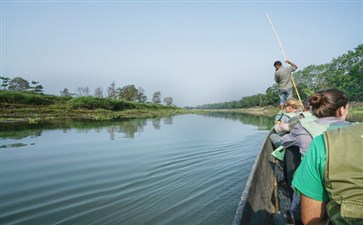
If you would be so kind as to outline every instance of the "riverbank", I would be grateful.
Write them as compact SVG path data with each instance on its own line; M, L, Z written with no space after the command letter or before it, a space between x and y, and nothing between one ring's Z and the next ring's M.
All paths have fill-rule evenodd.
M278 111L278 109L272 106L267 106L265 107L257 107L247 108L229 109L210 109L204 110L202 111L209 112L231 112L242 113L251 115L264 116L270 117L274 117Z
M234 112L247 114L260 116L264 116L273 118L277 113L279 110L279 108L272 106L266 106L264 107L255 107L249 108L229 109L218 109L204 110L202 111L211 112ZM363 122L363 102L353 102L349 104L349 108L348 120Z
M196 110L184 109L171 106L149 107L139 108L119 110L111 110L99 108L97 109L87 109L77 108L75 109L64 103L60 103L49 105L34 105L22 104L0 103L0 123L14 123L16 122L35 123L56 120L63 120L68 119L79 120L102 121L138 118L145 118L166 117L181 114L204 114L210 112L219 112L240 113L252 115L269 117L273 118L279 110L277 107L270 106L262 107L244 108L236 109ZM363 103L351 103L349 109L348 120L363 122Z
M36 94L29 92L20 92L0 90L0 123L26 122L30 123L34 123L46 121L70 119L77 120L91 120L95 121L129 119L136 118L165 117L178 114L195 113L189 110L179 108L175 106L171 106L154 103L131 101L127 101L122 99L104 98L100 98L91 96L69 97L40 94Z
M17 104L0 104L0 123L6 123L21 122L34 123L55 120L71 119L78 120L90 120L94 121L115 120L137 118L165 117L180 114L184 114L193 113L193 111L174 107L166 107L151 109L129 109L117 111L102 109L72 109L63 104L41 106L37 106Z

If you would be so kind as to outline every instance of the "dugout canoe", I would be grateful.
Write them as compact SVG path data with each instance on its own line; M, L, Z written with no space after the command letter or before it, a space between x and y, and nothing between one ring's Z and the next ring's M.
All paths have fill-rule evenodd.
M234 225L279 225L281 224L285 225L283 214L284 210L288 209L290 203L283 187L278 185L282 179L282 171L278 161L271 155L273 147L269 137L272 131L271 130L265 139L263 144L253 166L249 177L241 196L236 212L235 217L232 223Z

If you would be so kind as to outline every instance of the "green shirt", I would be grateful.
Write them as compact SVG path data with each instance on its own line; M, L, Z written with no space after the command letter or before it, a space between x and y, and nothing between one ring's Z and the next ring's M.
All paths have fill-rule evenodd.
M325 166L326 162L326 149L324 141L323 135L320 135L314 138L309 147L306 154L298 168L295 173L292 185L297 192L315 200L326 202L329 201L329 197L328 193L325 188L324 173Z

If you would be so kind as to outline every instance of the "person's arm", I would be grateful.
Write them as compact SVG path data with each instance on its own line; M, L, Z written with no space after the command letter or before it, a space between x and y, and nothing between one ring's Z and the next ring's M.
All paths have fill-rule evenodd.
M286 148L290 147L291 146L298 146L298 142L296 138L292 133L292 131L289 132L291 133L286 134L281 137L281 142L283 147Z
M301 198L301 216L303 224L308 225L326 225L328 221L326 214L326 208L325 210L326 203L321 201L315 200L304 195L302 195Z
M303 128L299 128L299 125L297 125L287 134L282 136L281 139L281 143L285 149L291 146L299 146L299 143L298 136L301 131L298 130Z
M296 64L295 64L292 62L288 60L286 60L286 64L287 63L292 66L292 71L295 71L297 68Z
M320 135L313 140L304 158L295 173L292 183L294 189L301 197L300 207L302 220L305 225L326 225L328 218L325 207L327 202L329 202L329 195L325 188L324 176L326 156L325 151L325 145L323 135Z

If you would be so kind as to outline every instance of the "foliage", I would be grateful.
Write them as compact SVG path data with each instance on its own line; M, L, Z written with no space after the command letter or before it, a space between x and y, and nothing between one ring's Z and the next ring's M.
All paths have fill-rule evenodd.
M29 87L29 90L30 92L39 94L43 93L43 86L38 83L40 82L33 81L31 82L32 86Z
M60 96L69 97L73 96L72 95L69 91L69 89L68 88L64 88L61 92L60 90Z
M117 89L119 99L122 99L128 101L136 101L138 96L138 91L135 86L136 85L127 85L125 86Z
M6 90L9 84L10 78L6 77L0 77L0 79L2 83L1 84L2 89L3 87L3 90Z
M117 100L108 98L100 98L88 96L83 96L81 97L73 98L67 103L70 108L73 109L91 109L93 110L98 109L119 110L134 109L137 107L133 103L121 100Z
M138 90L137 100L140 102L146 102L147 100L147 96L144 94L145 90L141 87L139 87Z
M363 101L363 44L361 44L353 51L348 51L348 53L342 55L331 61L330 63L318 65L310 65L301 70L294 73L294 79L298 88L300 96L302 100L320 90L331 88L336 88L341 90L348 94L350 101ZM276 84L274 84L266 90L265 94L260 94L244 97L238 101L209 104L199 106L196 108L209 109L218 109L227 108L231 109L238 108L246 108L259 106L278 105L278 90ZM297 98L296 93L294 93L294 97Z
M108 98L112 98L115 99L116 97L116 86L114 81L113 81L110 86L110 87L107 88L107 94Z
M29 89L30 87L29 82L26 80L20 77L15 77L9 81L8 89L14 91L25 91Z
M0 93L0 103L24 104L33 105L48 105L53 104L59 101L65 100L66 99L56 96L48 95L38 94L27 92L21 92L9 91L1 90Z
M40 82L35 81L31 81L31 83L23 78L21 77L16 77L12 79L11 79L7 77L0 77L1 83L2 81L1 88L2 86L3 90L7 90L16 91L25 92L25 91L38 94L42 94L43 92L43 86L38 83Z
M161 95L160 91L158 91L154 93L152 99L152 103L159 104L161 103Z
M67 104L69 108L74 109L88 109L92 110L99 109L105 109L107 110L118 111L136 109L159 109L172 108L156 104L144 103L133 102L129 101L112 99L108 98L100 98L88 96L83 96L85 97L79 97L70 99Z
M167 106L171 106L173 103L173 98L171 97L165 97L163 101Z

